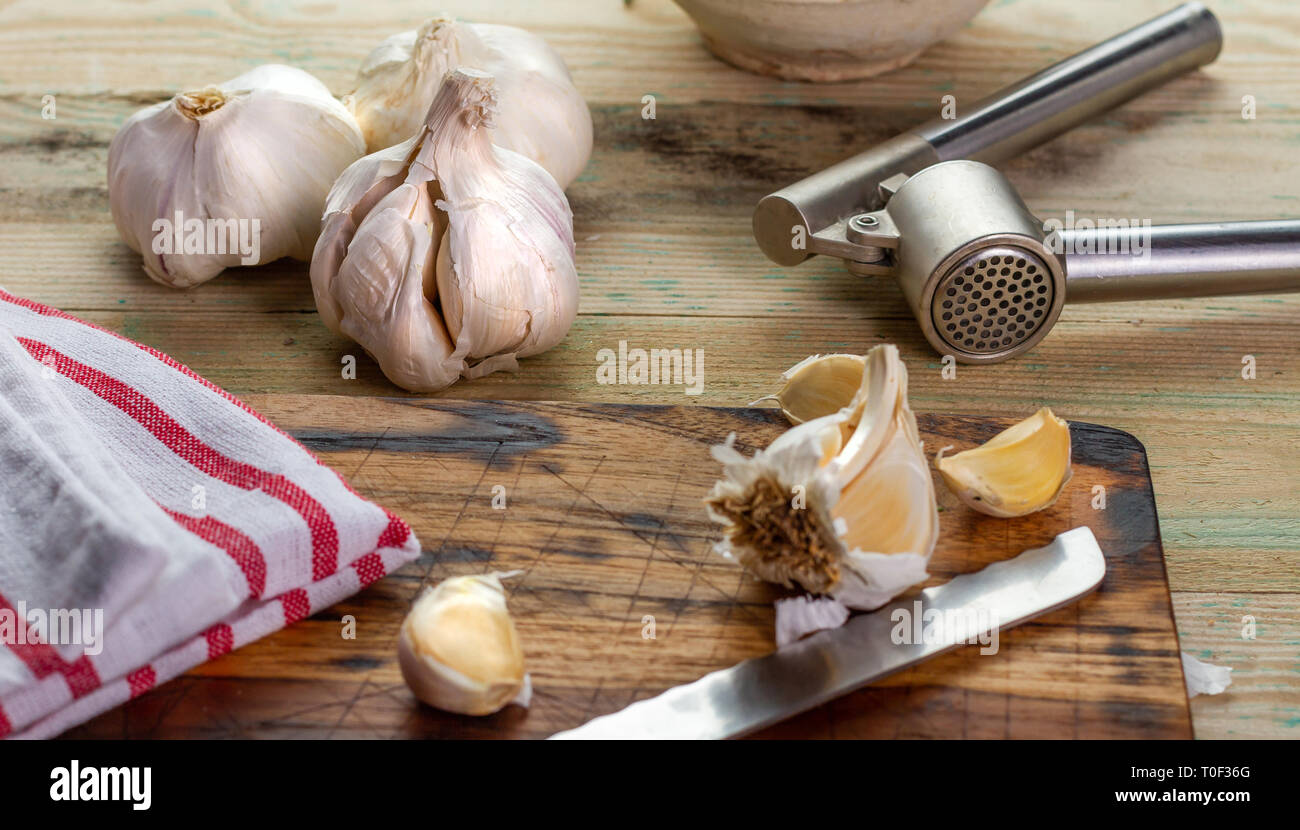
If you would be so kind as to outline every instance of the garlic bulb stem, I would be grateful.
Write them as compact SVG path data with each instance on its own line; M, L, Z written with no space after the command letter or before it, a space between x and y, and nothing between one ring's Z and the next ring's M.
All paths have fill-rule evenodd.
M176 107L183 115L196 120L218 109L225 104L228 99L223 91L217 87L208 87L201 90L184 93L176 97L175 102Z

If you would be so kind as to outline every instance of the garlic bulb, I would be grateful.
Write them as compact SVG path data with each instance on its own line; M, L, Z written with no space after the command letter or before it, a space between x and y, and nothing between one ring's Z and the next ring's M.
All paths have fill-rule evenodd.
M1003 518L1018 517L1050 507L1057 499L1071 477L1071 438L1067 422L1056 416L1045 406L1033 415L1000 433L981 446L946 457L940 451L936 465L947 486L963 503L980 512Z
M747 459L734 449L734 434L712 452L724 466L724 478L716 483L707 501L709 516L727 529L717 549L765 580L829 596L850 608L873 609L927 577L926 566L938 538L939 522L933 486L914 418L907 401L907 374L895 346L882 344L868 352L860 385L848 407L805 422L783 433L766 449Z
M393 146L418 132L447 71L463 66L486 72L496 79L500 109L492 130L494 144L515 151L541 164L563 187L567 187L584 169L592 151L592 121L587 105L574 86L564 62L543 39L524 30L504 25L460 23L443 15L427 21L419 30L400 33L383 41L362 63L355 92L346 98L362 129L369 153Z
M472 377L516 366L515 358L538 354L562 340L576 316L577 286L571 211L561 189L542 167L519 154L493 145L488 129L497 108L492 77L472 69L457 69L448 74L419 132L406 142L363 158L344 171L330 193L311 268L313 291L322 320L333 330L357 341L377 360L389 380L411 391L437 391L463 376Z
M489 715L512 702L528 704L529 684L524 671L524 656L518 635L507 608L504 590L498 574L450 578L420 594L399 630L398 647L399 664L404 680L419 700L442 710L470 715Z
M354 118L317 79L302 70L280 65L263 65L220 85L184 93L133 114L116 134L109 148L108 169L109 200L115 224L127 245L144 257L144 269L153 280L175 287L190 287L211 279L227 267L266 263L286 256L309 260L320 228L320 214L330 187L340 172L364 153L364 141Z

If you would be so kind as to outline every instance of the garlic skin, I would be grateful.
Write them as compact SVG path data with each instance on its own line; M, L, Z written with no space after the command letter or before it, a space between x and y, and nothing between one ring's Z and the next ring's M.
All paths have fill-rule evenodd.
M499 369L516 369L516 358L540 353L562 340L576 316L578 291L571 212L562 190L542 167L521 155L493 145L489 130L497 105L492 77L472 69L456 69L448 74L419 132L404 143L357 160L340 176L329 196L311 268L313 291L322 320L329 328L360 343L377 360L388 379L410 391L438 391L462 376L477 377Z
M513 701L527 706L528 681L524 671L524 655L516 628L508 612L504 590L498 573L451 578L430 589L423 590L400 627L398 638L399 665L405 682L420 701L445 711L478 716L493 714Z
M768 581L829 596L850 608L873 610L928 576L926 566L938 539L939 521L933 485L915 421L907 401L907 375L895 346L884 344L867 354L861 383L849 406L791 428L749 459L734 450L734 434L724 445L713 448L714 457L724 465L724 474L706 501L709 516L727 529L716 550Z
M320 228L320 213L335 177L364 152L364 139L352 115L315 77L294 67L266 64L217 86L184 93L133 114L111 141L108 162L109 198L113 219L124 242L143 257L144 270L154 280L173 287L191 287L211 279L228 267L269 262L284 257L309 260ZM155 253L156 222L171 221L178 211L187 220L241 220L258 222L257 263L243 263L241 252Z
M981 446L945 457L946 447L938 454L936 465L947 487L965 504L975 510L995 517L1008 518L1023 516L1053 506L1072 476L1070 431L1068 423L1054 415L1050 408L1043 407L1033 415L998 434Z
M361 127L370 153L401 143L418 132L447 72L461 66L486 72L496 79L500 109L492 129L493 143L539 162L564 189L578 177L590 158L593 142L591 112L574 86L565 63L543 39L522 29L502 25L463 23L442 14L424 23L418 31L408 31L389 37L370 53L359 71L356 91L345 98Z

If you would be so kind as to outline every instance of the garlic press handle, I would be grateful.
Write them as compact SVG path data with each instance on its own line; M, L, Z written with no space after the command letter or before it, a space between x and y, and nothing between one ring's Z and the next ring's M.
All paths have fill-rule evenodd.
M935 119L762 198L753 215L753 233L760 248L773 262L790 267L817 253L868 262L844 241L843 221L854 214L877 210L884 205L878 185L898 173L913 174L930 165L954 159L971 159L995 164L1030 149L1177 76L1215 60L1223 43L1217 18L1200 2L1188 2L1047 68L971 105L958 105L962 113L955 119Z
M1114 228L1064 229L1049 237L1048 244L1062 258L1066 277L1066 303L1084 303L1274 293L1300 292L1300 220L1278 220Z
M1013 158L1178 76L1215 60L1222 47L1222 30L1216 17L1200 2L1186 2L1161 15L1053 65L972 105L959 119L935 119L914 130L934 147L940 160L969 159L994 164Z

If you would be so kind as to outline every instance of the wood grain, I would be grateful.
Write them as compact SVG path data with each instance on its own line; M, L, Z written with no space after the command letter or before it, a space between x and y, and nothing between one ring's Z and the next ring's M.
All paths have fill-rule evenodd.
M911 66L867 82L829 85L783 83L741 72L709 57L689 21L667 0L556 0L540 5L498 0L446 0L440 5L467 18L519 24L543 34L565 58L594 112L597 142L591 166L569 192L575 210L582 295L579 321L562 346L526 362L523 371L456 385L448 397L742 405L769 392L776 374L811 353L897 342L907 358L916 410L1024 416L1046 403L1070 419L1104 423L1135 433L1148 446L1180 632L1187 639L1218 617L1198 604L1203 594L1286 603L1300 591L1300 345L1294 335L1300 301L1288 296L1069 307L1047 341L1025 358L995 367L967 368L945 381L893 285L851 277L829 260L781 270L764 261L748 236L749 212L759 196L937 113L942 95L953 94L959 106L1171 6L1174 0L1099 0L1087 4L1000 0ZM380 38L413 26L432 12L422 0L378 4L196 0L169 2L18 0L0 4L0 285L157 346L238 395L399 395L362 356L357 381L342 381L338 360L356 349L329 334L315 318L304 263L284 262L228 274L193 292L177 292L149 283L111 225L104 175L108 141L129 113L186 87L227 78L267 60L301 65L344 94L362 57ZM1226 48L1217 61L1004 166L1036 213L1149 218L1155 222L1300 216L1300 180L1293 162L1300 142L1300 23L1287 0L1223 0L1211 4L1224 24ZM1235 686L1220 698L1193 701L1199 737L1298 735L1300 620L1282 613L1257 641L1188 640L1203 659L1235 665ZM622 339L649 346L703 348L707 354L705 394L689 400L672 387L602 386L595 381L595 352ZM657 119L640 119L641 97L656 95ZM56 95L57 118L42 120L41 98ZM1240 378L1244 354L1259 362L1255 380ZM1257 118L1240 117L1245 94L1256 99Z
M71 733L72 737L260 736L341 737L543 737L773 648L773 599L790 593L755 580L711 550L720 530L707 520L701 503L719 472L707 449L735 431L744 452L768 444L786 425L773 410L586 404L510 403L289 396L271 399L267 413L367 493L410 519L425 548L419 560L347 602L218 660ZM931 585L1049 542L1060 532L1082 524L1091 525L1107 557L1108 572L1101 589L1081 602L1003 633L996 655L964 647L762 733L765 737L1065 737L1186 738L1192 731L1143 447L1130 436L1110 428L1073 424L1075 476L1053 508L1019 520L994 519L968 510L940 485L941 539L931 563ZM521 633L536 695L530 711L513 708L483 720L441 714L418 705L401 682L395 659L396 630L420 587L457 574L521 570L508 584L510 608ZM927 448L976 446L1009 421L926 415L919 420ZM341 617L356 618L357 639L342 639ZM1105 487L1106 507L1093 509L1096 486Z

